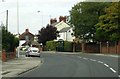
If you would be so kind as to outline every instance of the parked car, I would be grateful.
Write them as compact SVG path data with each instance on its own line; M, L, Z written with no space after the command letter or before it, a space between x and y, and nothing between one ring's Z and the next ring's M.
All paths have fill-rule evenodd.
M36 56L40 57L41 54L40 53L39 49L35 47L29 47L27 51L26 52L26 57L32 56Z

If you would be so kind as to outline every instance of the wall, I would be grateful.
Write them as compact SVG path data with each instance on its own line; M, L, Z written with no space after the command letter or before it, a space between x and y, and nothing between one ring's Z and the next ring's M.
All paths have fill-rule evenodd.
M64 28L67 27L71 27L63 21L62 21L56 25L55 26L57 29L59 31Z
M7 52L4 50L2 50L2 61L5 62L8 60L13 59L16 57L16 47L14 51L15 52Z
M70 35L74 32L73 31L72 28L68 30L67 33L67 41L71 41L72 43L73 39L75 39L75 36Z

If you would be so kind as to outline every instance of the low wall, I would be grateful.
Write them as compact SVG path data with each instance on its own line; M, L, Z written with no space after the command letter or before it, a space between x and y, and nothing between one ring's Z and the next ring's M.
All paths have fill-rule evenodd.
M2 61L5 62L8 60L13 59L16 57L16 50L15 48L14 52L7 52L4 50L2 50Z

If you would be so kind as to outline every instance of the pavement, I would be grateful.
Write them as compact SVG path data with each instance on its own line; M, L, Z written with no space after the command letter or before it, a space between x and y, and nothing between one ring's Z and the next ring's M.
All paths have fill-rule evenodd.
M18 58L17 58L10 60L6 62L2 62L2 77L15 77L23 73L31 70L41 65L42 64L41 59L42 58L32 57L26 57L23 55L22 55Z

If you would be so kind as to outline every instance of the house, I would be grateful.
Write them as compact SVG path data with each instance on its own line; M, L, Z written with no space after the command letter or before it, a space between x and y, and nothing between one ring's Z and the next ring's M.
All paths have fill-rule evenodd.
M30 30L28 29L26 29L24 33L22 33L19 37L20 42L20 46L24 46L29 45L30 46L32 41L34 40L34 35L28 31Z
M59 32L59 37L57 37L57 42L60 38L61 39L65 41L74 41L72 40L76 38L73 36L73 28L69 25L66 23L66 16L62 17L64 16L60 16L59 18L59 22L58 23L55 17L55 19L51 19L50 22L51 26L56 27L58 32Z
M35 47L39 48L40 51L42 51L42 45L38 43L38 39L37 35L33 35L33 34L29 32L29 29L26 29L24 33L23 33L19 36L20 44L21 45L19 45L22 50L26 49L26 45L28 48L28 46Z

